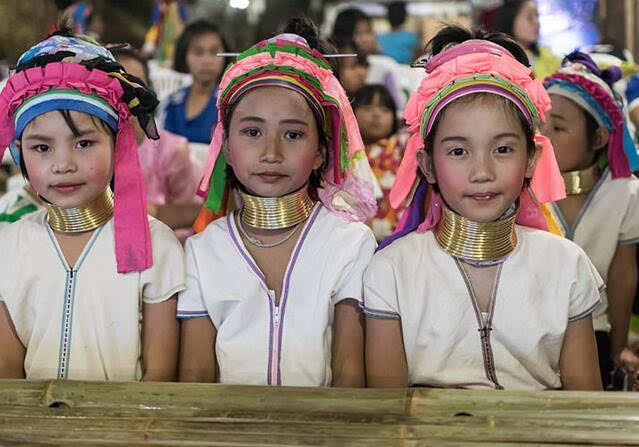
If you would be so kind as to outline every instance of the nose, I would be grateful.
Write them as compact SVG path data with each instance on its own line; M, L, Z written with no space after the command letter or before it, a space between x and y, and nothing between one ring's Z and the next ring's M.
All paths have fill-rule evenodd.
M475 157L474 158L470 175L470 181L474 183L483 183L490 182L495 180L495 171L494 162L491 157L489 153L485 154L480 154Z
M260 161L267 163L278 163L282 161L282 157L281 148L278 140L276 136L271 136L266 138L266 142L263 148Z
M70 172L74 172L77 168L77 165L75 159L74 154L72 149L61 149L56 151L53 161L52 168L53 173L58 174L65 174Z

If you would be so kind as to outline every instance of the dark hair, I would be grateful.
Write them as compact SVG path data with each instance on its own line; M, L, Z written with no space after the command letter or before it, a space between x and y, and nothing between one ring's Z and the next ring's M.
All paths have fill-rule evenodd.
M508 35L514 38L514 23L517 16L520 12L522 8L529 0L506 0L503 4L495 10L494 23L494 28L492 31L503 33ZM529 49L537 56L539 53L539 48L537 43L533 43Z
M387 8L388 12L387 16L390 23L393 28L400 26L405 22L407 14L405 2L401 1L394 1L389 4Z
M123 47L121 48L115 48L110 50L113 55L118 61L121 59L131 59L136 61L142 65L144 73L145 79L146 84L149 89L154 90L150 76L150 73L148 64L148 60L141 52L136 49L132 47Z
M345 42L352 41L357 23L363 20L370 24L370 19L366 13L357 8L347 8L338 13L335 19L332 31L331 38L335 45L339 47Z
M322 53L331 53L335 52L334 48L328 43L320 39L317 27L311 20L305 17L296 17L291 19L281 28L280 32L296 34L304 38L308 43L310 47L317 50ZM321 177L324 170L328 167L330 154L329 147L331 142L322 125L324 118L317 113L314 107L308 106L313 114L317 128L319 145L323 150L324 160L322 166L311 173L309 180L309 195L315 200L320 200L317 191L321 186ZM229 134L231 121L233 114L243 95L241 95L237 100L227 106L222 112L222 122L226 141ZM242 187L234 173L230 164L227 164L227 182L230 187L237 188Z
M451 44L458 44L471 39L479 39L486 40L501 46L511 53L518 61L524 65L529 66L529 60L524 50L519 44L509 37L501 33L489 33L479 30L472 31L456 26L450 26L443 29L431 40L427 46L432 48L432 54L437 55ZM535 151L534 133L535 131L524 115L513 102L500 96L489 93L484 93L478 92L455 100L456 103L460 101L472 101L485 98L490 98L495 101L502 104L508 111L515 115L521 125L526 139L527 147L529 154ZM446 106L436 117L430 132L425 139L425 148L428 152L432 148L437 128L448 106Z
M198 20L186 26L179 37L176 43L173 64L173 69L180 73L189 73L188 65L186 61L186 56L192 41L195 38L205 34L215 34L219 36L225 51L229 50L228 42L220 31L218 27L214 24L205 20ZM224 64L225 68L230 62L230 58L225 58Z
M397 107L394 100L387 87L382 84L369 84L371 85L366 85L358 89L354 96L352 105L354 112L358 107L373 104L375 98L378 98L381 104L392 112L393 120L393 126L389 136L397 132L398 126L398 120L396 119L397 113Z

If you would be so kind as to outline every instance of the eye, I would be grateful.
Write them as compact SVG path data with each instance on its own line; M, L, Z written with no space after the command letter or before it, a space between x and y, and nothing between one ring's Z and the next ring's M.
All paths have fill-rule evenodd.
M561 132L565 130L564 128L556 126L554 126L553 129L555 132Z
M80 140L76 143L76 147L78 148L82 148L83 149L88 148L93 145L94 142L90 140Z
M296 131L287 131L284 136L285 136L286 139L291 140L297 140L303 137L304 134L302 132Z
M33 146L32 145L31 150L32 150L39 153L44 153L49 151L50 149L51 148L47 145L43 144L38 144Z
M466 150L458 147L459 148L454 148L448 152L448 155L451 155L457 157L464 155L466 152Z
M501 146L497 148L496 151L499 154L507 154L513 152L513 150L511 147L507 146Z
M259 129L255 128L247 128L241 130L241 134L254 138L259 136L261 133Z

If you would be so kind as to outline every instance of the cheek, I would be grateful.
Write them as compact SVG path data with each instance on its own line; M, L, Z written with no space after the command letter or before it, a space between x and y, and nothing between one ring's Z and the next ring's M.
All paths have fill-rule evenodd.
M462 171L463 167L454 163L443 161L438 158L440 157L435 157L434 164L434 173L436 177L437 185L444 196L457 194L463 190L464 181L465 175Z

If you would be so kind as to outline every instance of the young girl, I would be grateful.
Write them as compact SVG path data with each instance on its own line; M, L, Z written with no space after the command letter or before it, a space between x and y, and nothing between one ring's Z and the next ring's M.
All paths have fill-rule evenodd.
M353 108L366 149L369 162L373 171L377 178L382 194L378 204L378 213L369 223L378 241L382 241L393 232L397 224L399 212L391 207L389 199L390 190L395 180L395 176L401 160L405 143L408 136L406 132L398 132L396 105L387 88L380 84L373 84L359 88L354 97Z
M394 206L413 194L412 201L398 234L375 255L365 274L366 352L368 385L374 386L422 385L440 387L515 389L601 389L590 313L599 303L603 283L585 254L572 242L537 228L550 228L532 197L543 203L564 196L561 178L548 140L533 133L551 104L540 82L531 79L524 51L504 35L483 36L458 28L445 28L432 41L433 56L425 65L428 75L412 96L404 115L412 133L390 197ZM534 196L524 186L529 183Z
M210 224L203 232L186 240L188 289L180 294L177 315L183 319L179 378L184 381L311 386L364 386L363 343L363 322L360 317L363 272L375 249L374 236L362 222L375 215L373 179L349 101L320 51L326 51L311 26L296 18L285 28L285 33L259 43L240 54L222 77L218 105L221 117L212 142L209 163L201 187L208 188L207 206L219 213L225 206L227 177L232 197L241 207Z
M216 99L217 101L219 78L226 64L224 57L218 57L217 53L227 51L228 47L215 25L204 21L197 21L186 27L177 42L173 69L180 73L191 73L193 80L192 85L185 87L170 95L166 104L162 107L160 120L162 127L171 132L185 137L191 142L209 144L217 118Z
M0 233L0 252L5 254L0 263L0 339L0 376L4 378L106 380L173 380L176 371L178 338L175 294L184 288L184 271L181 247L170 229L158 221L147 217L144 189L130 116L136 116L149 135L157 138L151 113L158 102L140 81L122 71L109 51L86 37L73 37L64 30L28 50L19 60L16 71L0 95L0 153L10 144L25 177L47 207L4 228ZM109 186L111 181L115 187L114 195Z
M617 67L601 71L588 55L576 51L566 57L562 68L555 74L547 78L544 83L552 101L552 110L542 132L551 138L566 187L567 198L552 205L553 209L567 237L582 247L588 255L607 285L607 298L592 315L599 353L600 368L604 385L610 385L612 367L617 366L636 376L639 369L639 357L628 348L628 326L637 283L636 244L639 240L639 181L631 173L639 164L639 159L631 137L626 128L623 111L610 86L622 75Z

